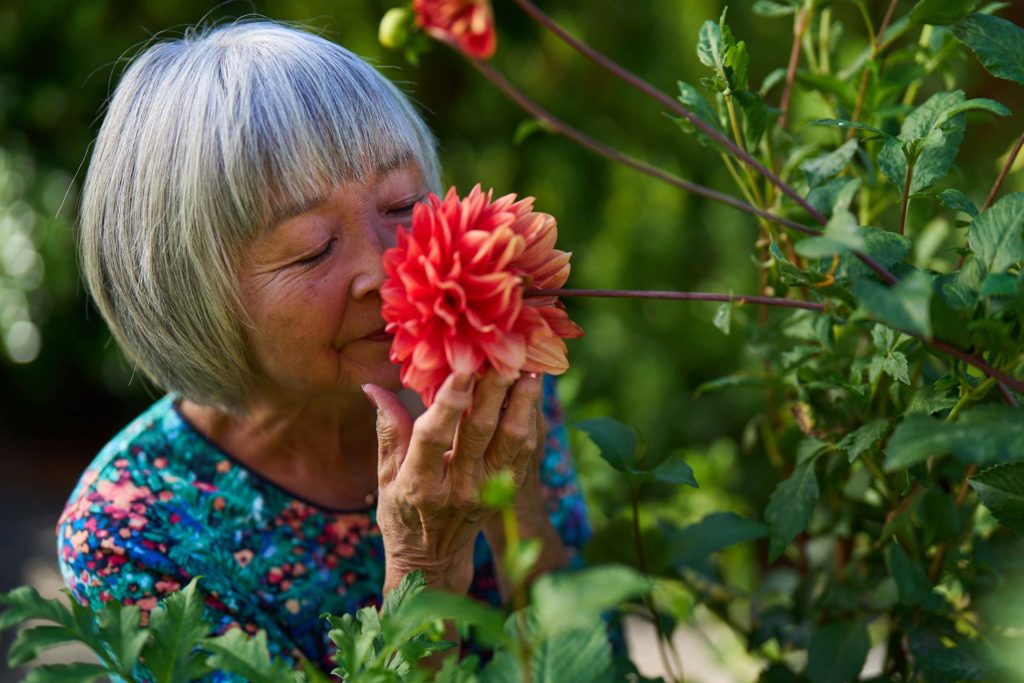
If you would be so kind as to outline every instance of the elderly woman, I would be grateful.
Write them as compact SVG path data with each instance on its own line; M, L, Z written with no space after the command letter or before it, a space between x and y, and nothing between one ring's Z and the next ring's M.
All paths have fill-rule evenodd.
M429 585L500 602L504 585L492 557L502 546L501 525L478 501L479 485L491 472L510 467L519 486L517 512L523 533L543 540L539 572L566 565L588 531L550 382L530 373L511 383L494 374L449 376L428 410L403 394L381 317L382 252L395 242L396 228L410 221L412 207L440 184L432 135L402 93L363 61L323 38L266 21L236 24L156 44L137 58L116 87L90 163L81 209L81 257L89 289L118 342L138 368L168 393L113 438L84 472L57 525L60 566L74 598L95 608L108 599L140 606L145 619L158 600L200 574L207 616L219 634L232 627L266 631L273 653L298 664L305 657L329 672L333 665L323 612L340 614L376 603L411 570L424 569Z

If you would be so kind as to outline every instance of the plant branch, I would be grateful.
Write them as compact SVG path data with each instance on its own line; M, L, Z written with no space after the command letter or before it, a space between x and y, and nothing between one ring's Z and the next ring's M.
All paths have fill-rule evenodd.
M1024 143L1024 133L1022 133L1015 143L1006 161L983 206L982 211L986 210L994 203L995 199L999 193L1005 180L1013 166L1018 155Z
M729 152L761 174L799 205L815 220L823 225L827 223L826 217L812 206L791 187L769 169L740 148L721 132L705 122L680 103L629 71L577 39L570 34L529 0L514 0L522 9L535 20L581 54L620 79L658 102L674 113L684 117L697 129L726 148Z
M680 300L713 301L747 303L824 311L825 304L806 301L754 295L737 295L697 292L641 290L561 289L527 289L523 295L527 297L553 296L559 297L632 298Z
M791 95L799 60L803 36L807 26L807 20L810 8L805 4L796 15L793 33L793 41L786 76L785 85L780 106L781 113L778 122L779 129L785 129L787 121Z
M691 182L643 162L591 137L557 118L517 89L489 64L465 55L471 64L482 74L522 108L549 126L551 130L568 138L586 148L605 157L687 191L809 235L816 235L820 232L791 220L745 203L734 197Z
M926 340L926 343L939 350L954 356L980 370L990 377L995 378L1000 384L1012 388L1018 392L1024 393L1024 383L995 368L983 360L962 350L937 339ZM1004 394L1004 401L1008 398ZM1013 400L1011 395L1010 400Z
M865 63L862 74L854 110L850 120L859 121L862 113L870 71L869 65L873 63L881 50L883 41L898 0L891 0L888 6L882 22L872 41L870 58ZM853 137L856 131L852 127L849 132L848 139ZM866 13L864 19L868 19Z

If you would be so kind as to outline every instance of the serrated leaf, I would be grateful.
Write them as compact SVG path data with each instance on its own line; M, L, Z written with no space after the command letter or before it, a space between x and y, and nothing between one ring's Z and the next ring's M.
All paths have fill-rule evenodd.
M148 637L148 631L140 626L141 609L135 605L125 605L115 600L105 602L102 609L97 615L98 635L107 646L121 670L125 672L131 671L137 662Z
M610 418L597 418L576 423L576 427L585 432L594 444L599 448L601 457L615 469L624 473L636 468L639 439L635 431L625 425Z
M650 591L652 587L652 580L635 570L622 565L607 565L588 568L572 572L545 574L536 581L531 590L532 601L541 631L546 637L553 637L567 631L587 628L593 622L600 619L602 613Z
M67 626L72 625L72 618L67 609L57 599L47 599L40 596L36 589L30 586L22 586L0 595L0 605L8 606L0 615L0 632L30 619L43 619Z
M866 626L862 621L836 621L817 628L813 633L809 647L806 674L812 683L849 683L856 680L864 665L871 645Z
M931 586L926 573L920 565L913 562L902 548L897 543L891 543L886 547L885 556L886 565L897 586L900 603L906 606L914 606L922 603L931 591Z
M432 590L424 590L409 599L397 614L398 621L432 621L438 619L451 619L457 623L474 626L476 637L481 643L492 646L505 642L504 615L499 609L467 596Z
M1024 462L1017 461L991 467L970 478L969 481L982 502L1002 525L1024 537Z
M860 455L874 447L886 434L890 426L889 420L885 418L878 418L865 424L848 434L836 446L847 452L849 462L854 462Z
M611 683L614 679L611 651L604 622L597 618L587 628L565 632L556 637L542 639L532 647L530 660L531 674L529 679L534 683L563 683L578 681L590 683ZM526 679L523 675L519 658L513 651L499 651L489 665L481 672L480 683L520 683ZM531 617L528 621L528 638L540 631L536 619ZM516 615L512 615L507 629L514 630Z
M222 635L202 641L202 647L211 652L208 662L209 666L216 670L238 675L253 683L278 683L296 679L296 673L278 659L271 659L267 644L267 636L264 630L259 630L256 635L251 637L241 628L231 628Z
M11 669L36 659L42 651L54 646L76 641L76 636L63 626L57 625L42 625L20 630L9 650L7 660Z
M88 683L106 675L108 671L100 665L89 663L73 663L71 664L55 664L41 666L31 670L23 680L23 683Z
M799 166L805 174L808 183L812 188L837 175L846 167L856 154L858 143L856 139L852 139L834 150L810 160L804 162Z
M977 13L964 18L952 27L953 35L974 53L985 68L995 76L1024 85L1024 30L1015 24L1002 18Z
M946 189L939 193L937 197L943 206L966 213L974 217L979 216L979 211L977 207L962 191L955 189Z
M887 139L878 157L878 165L902 194L905 188L908 169L908 148L912 146L917 148L915 164L910 189L912 194L927 188L947 174L959 150L965 127L964 118L958 114L950 117L946 113L965 103L964 92L958 91L936 93L909 114L904 121L898 138Z
M929 457L952 453L962 461L980 465L990 465L1018 458L1024 450L1024 423L1019 409L995 404L983 404L964 411L954 423L921 415L908 415L896 428L887 445L885 467L888 472L911 467Z
M927 339L932 337L930 314L930 303L933 292L932 284L928 275L920 271L913 271L902 280L892 287L887 287L869 280L856 280L853 285L853 291L863 308L876 320L896 329L918 335Z
M734 96L743 113L743 131L748 147L756 148L759 144L767 126L767 110L760 94L748 90L735 91Z
M193 664L195 647L210 633L212 625L204 619L204 599L196 587L201 577L194 577L185 587L167 597L158 608L152 611L149 628L152 638L143 650L147 668L153 673L156 683L176 683L189 680L188 674Z
M722 132L717 113L714 108L700 93L695 87L679 80L680 94L677 99L701 120L720 132ZM675 119L682 129L689 134L693 134L702 145L718 150L724 149L719 144L697 129L685 116Z
M714 325L726 335L730 334L732 305L729 303L722 303L716 310L713 321Z
M386 614L394 613L398 610L411 598L424 590L428 586L423 570L415 570L404 576L397 587L393 588L384 598L381 611Z
M674 550L671 560L674 565L686 564L702 560L711 554L733 545L765 537L769 534L768 526L755 520L744 517L732 512L721 512L708 515L698 522L673 532L669 539L669 545Z
M725 72L725 53L728 47L725 43L718 21L706 20L699 31L699 38L697 48L697 55L702 64L713 68L722 76Z
M979 215L972 224L969 231L971 246L979 260L984 264L988 272L997 273L1004 272L1024 259L1024 193L1019 192L1007 195L995 202L990 208Z
M893 351L883 355L876 355L872 358L871 365L871 369L872 379L881 372L906 385L910 385L909 372L909 366L905 355L900 352Z
M765 512L765 518L769 525L771 536L769 559L773 563L797 535L805 529L820 493L812 459L798 466L790 477L779 484L771 496Z
M937 25L947 25L957 22L971 12L978 3L978 0L919 0L910 13L911 20L917 23L923 23Z
M853 250L862 251L865 246L856 218L848 211L836 211L829 220L822 235L802 239L795 244L795 249L798 254L807 258L821 258L830 257L837 253L841 253Z

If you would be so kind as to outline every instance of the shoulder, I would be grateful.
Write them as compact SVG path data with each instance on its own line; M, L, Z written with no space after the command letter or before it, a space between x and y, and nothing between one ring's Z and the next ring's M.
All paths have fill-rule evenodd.
M152 405L114 437L85 469L67 501L56 526L58 559L65 582L81 603L96 604L112 597L124 601L133 594L160 593L177 589L180 580L186 578L169 556L169 529L181 519L180 512L191 490L202 484L189 472L195 454L182 446L181 422L173 408L174 396L167 396Z

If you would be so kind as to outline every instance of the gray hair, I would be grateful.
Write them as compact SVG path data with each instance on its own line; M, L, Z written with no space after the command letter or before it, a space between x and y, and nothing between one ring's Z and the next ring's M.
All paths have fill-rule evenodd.
M88 288L123 351L159 386L201 403L238 411L255 376L245 334L252 324L241 305L235 261L250 240L282 219L318 204L334 186L412 161L418 164L429 189L439 189L439 171L433 135L401 91L364 61L338 45L305 31L266 21L252 21L197 31L147 48L126 71L114 93L96 143L84 187L80 217L82 269Z

